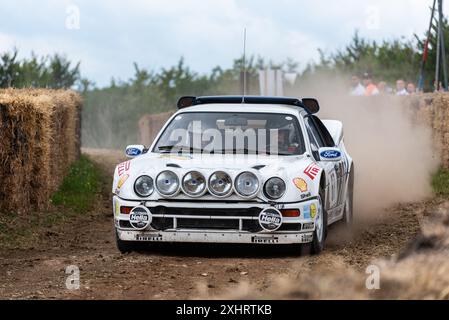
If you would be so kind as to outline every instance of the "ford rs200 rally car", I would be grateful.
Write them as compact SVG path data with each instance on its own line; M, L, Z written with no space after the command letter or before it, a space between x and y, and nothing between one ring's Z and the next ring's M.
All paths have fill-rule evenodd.
M233 96L217 96L213 97L182 97L178 103L178 110L166 123L149 148L141 145L134 145L126 147L126 155L132 159L117 166L114 173L113 190L113 207L118 249L123 252L131 251L136 244L144 242L180 242L278 244L296 244L300 248L317 254L323 250L329 225L341 221L347 226L351 226L353 205L354 164L344 145L342 123L334 120L320 120L315 114L320 110L316 99L302 99L277 97Z

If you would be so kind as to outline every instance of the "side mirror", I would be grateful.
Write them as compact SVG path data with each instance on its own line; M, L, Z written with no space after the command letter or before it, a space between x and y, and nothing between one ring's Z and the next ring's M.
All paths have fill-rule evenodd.
M341 160L342 158L342 153L340 149L338 148L320 148L318 152L319 153L320 161L336 162Z
M303 97L302 102L306 110L311 114L315 114L319 112L320 108L318 100L313 98L304 98Z
M133 158L141 155L145 153L146 151L145 146L143 145L130 145L126 147L125 153L128 158Z

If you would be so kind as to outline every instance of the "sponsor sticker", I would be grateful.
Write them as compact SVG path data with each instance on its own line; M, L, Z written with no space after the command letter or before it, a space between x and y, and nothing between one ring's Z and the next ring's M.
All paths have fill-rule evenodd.
M251 238L251 242L254 243L272 244L278 243L279 242L279 238L277 237L266 237L254 236Z
M115 215L118 216L120 212L120 206L118 201L116 199L115 202Z
M314 219L317 213L317 209L316 204L311 204L310 207L310 215L312 219Z
M282 224L283 219L282 215L279 210L276 209L271 207L272 208L267 208L262 211L259 216L259 223L260 225L264 230L272 232L272 231L276 231Z
M124 174L128 172L130 168L130 161L125 161L127 162L124 162L118 165L118 174L120 177Z
M151 224L152 220L152 216L148 209L144 207L140 206L141 207L136 207L131 210L130 217L130 223L133 228L138 230L142 230L146 228Z
M129 177L129 176L130 175L126 174L122 176L121 177L118 182L117 185L117 190L119 190L123 185Z
M302 237L302 242L305 243L312 242L313 240L313 234L303 234Z
M307 192L309 193L304 193L300 195L301 200L308 198L310 198L312 196L311 192Z
M313 230L314 228L314 222L310 222L312 223L304 223L303 226L303 228L301 229L306 230Z
M136 235L136 240L139 241L162 241L162 239L163 239L161 234L140 234Z
M304 175L305 174L312 180L314 180L319 173L321 169L314 163L312 163L306 167L304 171Z
M311 219L311 213L310 206L304 206L303 213L304 220L305 219Z
M293 182L298 189L302 192L307 192L308 190L308 186L305 180L301 178L297 178L293 179Z

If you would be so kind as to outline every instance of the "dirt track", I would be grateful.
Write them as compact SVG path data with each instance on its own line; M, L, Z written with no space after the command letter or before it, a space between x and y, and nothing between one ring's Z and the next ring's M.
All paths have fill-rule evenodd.
M115 247L110 194L104 194L103 198L91 212L44 234L34 248L23 250L0 250L0 299L15 298L62 299L186 299L204 296L205 289L208 295L218 295L227 290L238 287L239 283L250 282L263 291L278 276L300 272L302 267L308 269L318 265L326 265L333 261L339 261L350 267L364 271L367 265L374 259L395 254L419 231L419 219L428 204L415 204L399 206L391 209L390 219L369 224L359 223L365 227L356 228L352 236L344 236L336 227L330 230L327 249L319 256L299 257L293 248L275 248L232 246L210 246L163 245L144 252L121 255ZM120 153L98 150L86 150L111 176L114 167L122 158ZM68 290L65 285L66 277L65 270L70 264L80 267L80 290ZM110 191L109 186L105 186L105 190Z

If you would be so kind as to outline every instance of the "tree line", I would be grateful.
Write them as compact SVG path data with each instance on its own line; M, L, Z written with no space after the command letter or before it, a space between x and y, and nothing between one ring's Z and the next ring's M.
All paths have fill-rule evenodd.
M208 74L200 74L190 69L182 57L174 66L157 70L140 67L137 63L133 63L134 73L130 79L124 80L111 79L110 85L98 89L92 81L81 76L80 62L72 63L63 55L56 54L42 57L33 54L28 58L18 59L18 50L14 49L10 52L0 53L0 87L19 87L73 88L81 92L84 98L83 123L83 144L87 146L121 148L126 144L136 142L138 133L137 122L143 114L163 112L174 109L178 98L183 95L235 94L241 93L241 81L243 66L243 58L236 58L230 68L215 67ZM346 76L368 72L373 73L373 78L393 83L397 78L416 83L423 54L426 35L422 37L416 36L411 39L402 38L378 42L364 39L356 32L347 45L342 49L329 53L319 50L319 61L306 64L298 74L295 86L301 89L301 84L321 77ZM298 72L300 64L293 57L278 63L259 57L250 57L246 62L249 94L258 94L258 70L269 67L287 72ZM432 31L429 43L428 58L425 68L424 82L426 91L432 90L436 61L436 32ZM444 20L443 33L447 44L449 44L449 28L447 20ZM449 50L446 50L446 59L449 59Z

